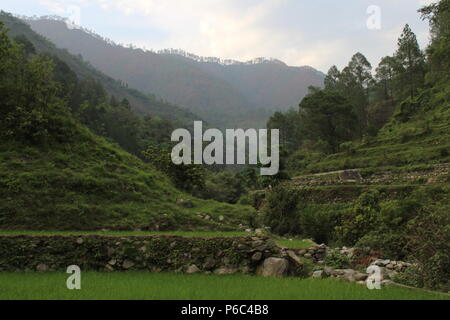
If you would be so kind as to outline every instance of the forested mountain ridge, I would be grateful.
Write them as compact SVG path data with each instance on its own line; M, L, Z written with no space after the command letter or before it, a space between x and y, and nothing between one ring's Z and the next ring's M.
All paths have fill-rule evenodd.
M0 14L0 21L4 22L6 27L9 29L8 33L13 38L20 36L25 36L33 45L38 53L46 53L57 57L62 61L81 79L90 79L98 82L102 85L109 95L115 96L118 100L127 99L135 112L141 115L148 115L177 122L181 126L188 126L193 121L201 118L186 109L155 98L154 96L144 94L135 89L129 88L126 85L91 66L88 62L84 61L81 57L70 54L67 50L61 49L56 45L35 32L24 22L8 13L2 11Z
M256 60L251 63L236 63L224 64L213 58L201 59L189 54L168 50L156 53L117 45L98 36L81 29L69 29L64 21L46 18L48 19L26 20L34 30L48 38L57 45L75 54L80 54L95 67L113 77L127 82L130 86L147 93L153 93L172 103L185 106L212 124L221 127L241 127L262 126L273 111L284 110L297 104L307 93L307 89L310 85L322 87L324 75L310 67L290 67L277 61L265 60Z

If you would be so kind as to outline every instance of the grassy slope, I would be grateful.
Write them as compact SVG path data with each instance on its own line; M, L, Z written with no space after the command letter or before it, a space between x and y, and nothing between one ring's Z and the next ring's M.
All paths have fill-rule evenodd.
M369 290L365 286L328 279L323 280L292 278L264 278L237 275L227 276L164 274L140 273L136 272L118 273L104 273L84 272L81 279L81 290L72 291L66 288L66 282L68 275L63 273L0 273L0 299L44 299L65 300L88 299L115 300L120 299L159 300L180 300L184 299L205 300L221 300L225 299L236 300L246 299L253 300L264 300L268 299L285 300L309 299L328 300L354 299L361 300L405 300L450 299L448 295L410 289L394 287L387 287L380 290Z
M327 207L332 203L347 203L355 199L362 193L370 189L378 189L386 199L402 199L418 188L435 188L437 193L448 193L450 178L449 172L450 154L450 81L443 81L433 87L423 90L420 95L412 101L403 103L403 108L413 110L412 115L408 118L401 114L402 104L398 104L396 112L390 122L380 130L378 136L349 146L347 151L326 156L312 153L308 159L296 160L297 169L293 174L297 176L290 184L302 189L303 194L314 203L320 203ZM365 180L361 182L341 183L335 170L357 169ZM432 174L437 167L441 168L436 176ZM381 177L380 183L376 180Z
M296 172L300 174L356 168L375 168L380 167L384 170L390 167L405 167L417 165L444 163L450 163L450 81L439 83L433 88L424 90L421 95L410 104L412 109L416 110L414 115L406 121L401 121L400 105L394 118L379 132L377 137L358 144L354 144L347 152L330 155L322 159L318 157L303 169Z
M0 229L55 230L97 230L104 228L119 230L132 230L138 228L146 230L221 230L236 229L236 225L240 223L247 225L254 209L246 206L234 206L211 201L195 199L177 190L166 177L138 159L93 134L83 126L74 123L77 134L73 142L51 146L46 150L9 142L0 142ZM174 204L178 198L192 199L195 208L184 208ZM196 216L200 212L211 216L213 220L207 221ZM219 222L219 215L225 216L224 223Z

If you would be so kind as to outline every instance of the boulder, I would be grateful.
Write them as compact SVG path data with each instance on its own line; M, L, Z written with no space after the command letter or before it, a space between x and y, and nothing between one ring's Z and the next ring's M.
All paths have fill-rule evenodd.
M261 252L255 252L252 256L251 258L253 260L251 261L258 262L262 259L263 255Z
M129 269L133 267L135 265L134 262L133 262L129 260L125 260L122 265L123 268L125 269Z
M303 262L300 259L295 253L295 252L291 250L287 250L286 253L289 260L297 267L299 267L303 266Z
M283 258L279 258L271 257L266 259L265 259L263 263L257 268L256 273L258 276L269 277L278 277L286 275L286 274L288 270L289 264L287 260Z
M223 267L222 267L215 270L214 269L214 274L219 275L227 275L234 274L238 272L235 268Z
M200 270L196 265L192 265L188 267L186 271L187 274L192 274L199 273L200 271Z
M314 271L312 275L312 278L323 278L324 272L325 271L319 270L318 271Z
M36 270L39 272L45 272L49 270L49 267L45 264L41 264L43 263L39 264L36 266Z
M360 281L364 281L368 278L368 274L364 273L357 272L354 276L355 280L355 281L360 282Z
M214 268L216 265L216 261L212 257L208 257L205 261L205 263L203 265L203 269L209 270Z

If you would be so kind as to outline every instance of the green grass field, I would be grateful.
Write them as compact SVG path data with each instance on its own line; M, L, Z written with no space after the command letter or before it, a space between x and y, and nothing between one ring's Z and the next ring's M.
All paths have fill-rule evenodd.
M393 287L387 287L380 290L371 291L364 286L330 279L323 280L291 278L262 278L251 276L238 275L228 276L169 274L160 273L156 274L139 272L109 273L83 272L81 278L81 290L67 290L66 285L66 280L69 275L64 273L0 273L0 299L5 300L15 299L64 300L80 299L121 300L221 300L225 299L242 300L268 299L281 300L397 300L449 299L448 295L412 289Z

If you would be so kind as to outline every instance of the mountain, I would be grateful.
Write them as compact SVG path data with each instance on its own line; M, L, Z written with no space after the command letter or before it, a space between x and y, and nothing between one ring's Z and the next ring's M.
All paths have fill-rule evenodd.
M135 89L129 88L120 81L116 80L95 68L79 56L74 55L54 44L32 30L29 25L18 19L10 14L2 11L0 14L0 19L6 26L9 30L9 36L13 38L20 36L25 36L33 45L38 53L47 53L55 56L67 64L70 69L75 72L78 77L82 79L93 79L101 83L101 84L110 95L114 95L119 100L126 98L137 113L141 115L149 115L177 122L181 126L185 126L192 125L193 120L199 120L199 116L194 114L185 108L166 102L151 95L145 94Z
M169 102L186 107L213 125L221 127L252 126L260 127L265 125L268 118L274 111L283 110L296 106L306 94L310 85L322 87L324 75L311 67L291 67L277 60L258 59L244 63L235 61L222 61L216 58L203 58L178 50L165 50L157 52L146 51L132 47L124 47L82 28L69 28L64 20L60 18L43 17L43 18L26 20L32 29L49 39L59 47L65 48L73 54L80 55L101 71L114 78L122 80L132 87L147 93L152 93Z

